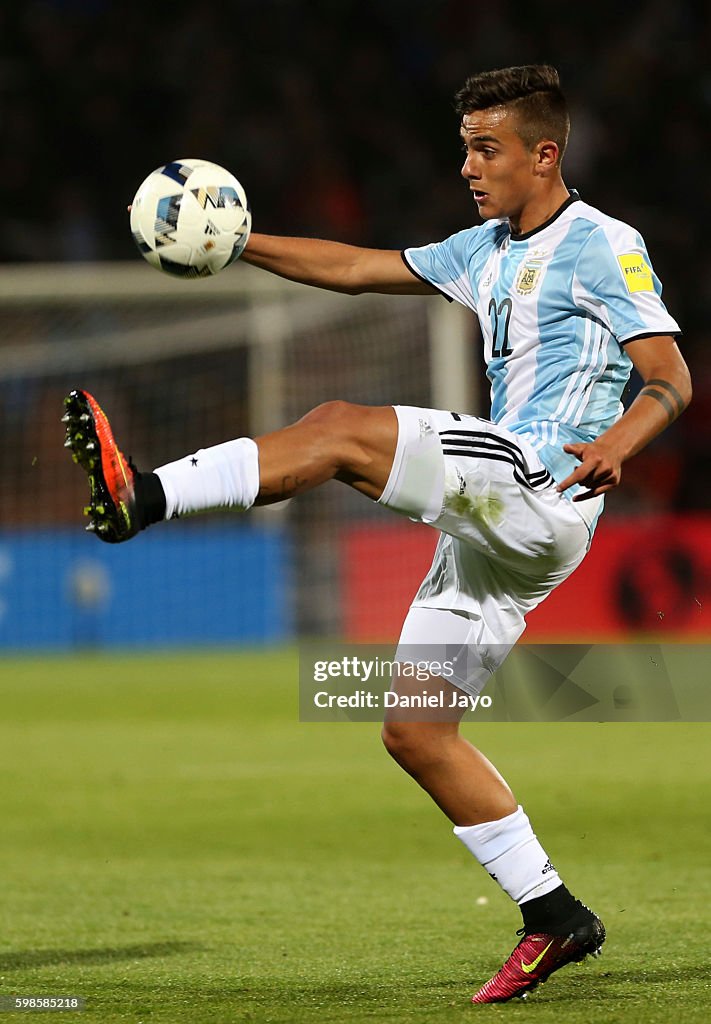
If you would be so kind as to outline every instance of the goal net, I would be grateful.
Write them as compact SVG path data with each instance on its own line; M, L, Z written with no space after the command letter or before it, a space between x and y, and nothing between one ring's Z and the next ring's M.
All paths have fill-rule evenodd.
M254 436L290 423L321 402L337 398L365 404L410 404L476 411L471 360L474 320L463 308L436 298L336 295L290 284L243 265L212 279L185 284L133 264L4 267L0 273L1 339L0 386L4 456L0 495L0 643L5 649L79 646L278 642L295 635L383 638L428 564L432 532L410 525L339 484L330 483L293 501L243 514L214 514L169 524L118 547L100 544L82 531L87 482L63 448L62 397L75 386L92 391L109 415L121 445L141 469L149 469L202 447L246 434Z

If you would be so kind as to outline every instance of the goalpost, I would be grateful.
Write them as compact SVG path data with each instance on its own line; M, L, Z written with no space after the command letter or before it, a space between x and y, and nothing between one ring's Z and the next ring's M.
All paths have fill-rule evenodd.
M411 404L479 413L475 321L465 308L436 297L363 295L354 298L296 285L240 264L213 278L185 283L154 272L139 263L5 266L0 271L1 358L0 389L5 459L0 491L0 645L31 646L30 634L18 644L17 595L28 605L47 600L45 616L53 615L47 595L40 595L48 552L22 564L19 543L32 547L32 538L70 539L67 574L73 580L71 563L94 564L94 574L54 589L83 623L77 642L109 642L90 596L113 586L106 547L81 536L80 512L85 500L86 482L62 448L61 399L74 386L94 392L115 425L120 443L141 468L151 468L195 449L241 435L257 435L291 422L322 401L338 398L366 404ZM335 483L291 501L244 516L208 516L168 526L195 547L194 558L204 567L198 588L181 589L179 573L172 583L171 610L186 634L191 614L216 617L231 583L222 578L220 595L210 597L209 542L219 537L281 535L283 544L273 556L284 561L272 585L286 594L282 618L301 635L342 634L342 534L355 524L394 520L393 515ZM250 633L230 632L230 620L242 614L226 608L223 627L204 631L204 641L250 639ZM217 541L210 554L225 574ZM151 643L151 634L138 631L138 642ZM114 585L113 614L117 614L118 591ZM180 561L179 548L164 557Z

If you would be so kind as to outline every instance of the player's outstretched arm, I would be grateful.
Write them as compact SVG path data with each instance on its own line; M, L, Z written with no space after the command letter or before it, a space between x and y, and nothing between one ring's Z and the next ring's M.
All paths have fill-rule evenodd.
M399 251L364 248L335 242L316 239L274 236L253 233L240 259L288 279L302 283L349 294L372 292L391 294L438 294L437 290L413 274L405 264Z
M672 336L655 336L630 342L626 346L626 350L644 382L644 386L635 400L619 421L593 442L564 445L564 451L574 454L581 463L557 488L562 492L576 483L588 489L572 499L578 501L604 494L620 483L622 463L636 454L676 419L691 401L692 388L688 368Z

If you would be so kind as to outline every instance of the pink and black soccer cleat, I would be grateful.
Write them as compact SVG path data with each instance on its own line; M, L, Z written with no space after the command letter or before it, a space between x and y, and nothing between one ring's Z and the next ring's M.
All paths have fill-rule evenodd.
M137 506L134 482L136 471L130 461L126 459L117 446L109 422L98 403L88 392L74 389L64 401L65 413L62 419L66 426L65 446L71 449L73 458L87 473L90 489L90 503L83 511L91 520L86 529L92 531L102 540L109 543L118 543L133 537L141 528Z
M590 921L565 934L559 935L540 933L525 934L498 972L471 998L474 1004L504 1002L516 997L523 998L556 971L568 964L583 961L588 955L599 956L605 937L605 929L600 919L593 914Z

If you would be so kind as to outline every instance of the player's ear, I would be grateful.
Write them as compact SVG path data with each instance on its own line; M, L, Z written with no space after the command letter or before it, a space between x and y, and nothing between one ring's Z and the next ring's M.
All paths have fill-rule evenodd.
M544 175L550 174L558 166L559 154L559 148L556 142L552 140L543 140L536 144L535 150L536 164L535 169L537 173Z

